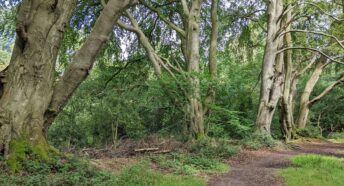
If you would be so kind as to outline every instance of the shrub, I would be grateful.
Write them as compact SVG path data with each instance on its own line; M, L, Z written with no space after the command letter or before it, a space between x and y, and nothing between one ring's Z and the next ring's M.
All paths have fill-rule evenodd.
M190 152L204 156L208 158L227 158L234 155L239 151L239 147L233 145L227 140L220 139L218 140L207 138L202 140L198 141L192 145L191 146Z
M344 132L332 132L334 133L330 133L327 138L332 139L344 139Z
M7 171L4 169L0 170L0 185L37 185L39 182L39 185L108 185L116 181L116 177L115 177L109 172L97 169L89 165L88 161L75 158L60 158L54 157L51 161L47 162L40 162L33 160L28 160L24 162L21 172L15 174Z
M306 127L306 128L298 130L297 132L297 136L298 135L302 137L316 138L320 138L322 137L320 129L314 126L310 125Z
M243 140L243 144L249 148L253 149L257 149L265 147L269 147L271 148L277 146L277 141L273 139L270 135L255 133L253 133L253 134L249 136Z

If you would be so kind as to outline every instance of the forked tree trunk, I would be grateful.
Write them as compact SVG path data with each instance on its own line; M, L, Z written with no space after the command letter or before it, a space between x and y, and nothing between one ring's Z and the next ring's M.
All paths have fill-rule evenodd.
M19 147L24 145L24 143L32 145L37 151L44 152L48 149L48 145L43 134L44 114L48 108L53 91L55 71L55 63L59 47L63 37L64 29L68 23L75 6L76 0L66 1L56 1L38 0L36 1L24 0L20 6L17 18L17 36L11 60L4 77L3 81L3 93L0 100L0 149L5 157L12 153L17 153ZM18 169L17 164L12 164L12 169ZM15 155L10 157L14 161L17 157ZM45 158L47 154L40 154Z
M299 127L301 129L303 129L307 123L308 119L309 116L308 116L311 106L320 100L325 96L328 94L336 87L343 84L344 82L344 75L341 77L336 81L331 84L322 91L319 95L315 97L311 100L307 102L309 104L305 104L301 105L299 117L300 121L299 121L300 123L303 128L300 127L300 124ZM303 105L305 105L308 107L303 107ZM304 110L301 110L302 109ZM302 123L303 122L305 123Z
M201 0L194 0L189 3L185 0L181 0L182 8L180 13L183 24L183 28L176 25L164 16L159 9L151 6L144 1L140 0L141 3L152 11L156 13L163 22L172 29L176 31L180 37L181 41L180 47L187 66L186 70L180 67L176 68L169 64L163 64L165 63L154 50L135 19L131 15L127 13L127 17L131 20L131 25L127 25L122 22L118 22L119 26L125 29L136 33L150 60L153 65L156 75L161 76L161 68L167 71L171 76L175 78L174 73L168 68L171 68L184 76L188 82L189 87L186 89L182 88L188 101L183 107L187 124L188 131L194 138L199 139L205 136L204 118L205 114L208 109L204 108L201 98L200 81L198 75L200 72L200 56L199 52L200 42L200 22ZM212 0L212 32L210 48L209 70L213 80L216 76L216 51L218 26L217 25L217 12L218 0ZM214 87L211 87L207 98L205 102L205 105L211 104L214 100L215 94Z
M124 9L128 7L132 1L110 0L100 15L90 35L81 49L75 56L62 77L55 85L55 65L58 52L63 37L64 29L68 23L72 14L77 0L40 0L34 1L28 0L24 0L20 6L17 21L17 36L9 67L3 72L1 81L3 89L0 101L0 153L6 157L12 170L18 170L25 155L22 149L28 145L43 159L47 159L50 148L44 134L44 129L48 127L61 110L77 87L86 77L93 64L98 53L102 46L107 40L118 17Z
M269 0L268 3L268 13L269 17L268 22L268 32L266 40L266 43L262 68L261 86L260 99L258 110L257 118L256 120L257 132L266 134L270 135L270 128L273 116L279 99L280 99L283 76L282 69L283 71L283 53L277 54L278 49L280 48L282 43L280 37L276 37L281 28L281 21L280 17L283 11L283 0Z

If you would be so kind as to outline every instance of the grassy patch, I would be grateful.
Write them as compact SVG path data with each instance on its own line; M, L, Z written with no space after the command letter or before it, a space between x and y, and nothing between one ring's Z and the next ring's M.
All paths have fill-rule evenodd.
M161 173L154 171L146 167L150 167L149 166L147 162L143 161L123 171L119 176L119 178L116 185L139 186L149 186L147 185L156 186L205 186L205 182L203 180L193 177L189 176L171 175L173 174L164 175Z
M181 153L171 153L173 154L155 156L151 157L152 162L156 163L159 169L166 170L173 173L181 175L194 175L203 172L207 173L220 172L226 172L229 170L229 166L227 164L223 163L216 159L213 159L198 155L193 154Z
M285 180L287 186L297 186L301 185L308 186L337 186L344 185L343 179L344 171L344 159L337 158L328 156L312 155L301 155L290 158L295 167L291 167L286 169L284 169L280 172L282 176Z
M169 154L161 155L154 156L150 157L152 162L156 164L158 169L180 175L196 175L200 173L207 173L226 172L230 169L227 163L223 163L225 159L235 154L239 151L239 147L233 145L227 140L217 140L210 138L206 138L190 145L187 152L178 152Z

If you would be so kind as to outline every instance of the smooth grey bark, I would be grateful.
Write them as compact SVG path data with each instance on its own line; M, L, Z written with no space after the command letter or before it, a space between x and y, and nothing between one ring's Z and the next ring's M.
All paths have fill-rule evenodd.
M216 94L215 85L217 77L217 49L218 41L217 43L218 37L218 8L218 0L212 0L211 9L211 32L209 50L209 56L208 65L210 77L210 84L209 86L207 95L204 101L204 112L205 114L209 114L210 108L209 110L209 106L214 104L215 102L215 98Z
M296 83L293 79L293 72L294 70L292 58L292 50L289 50L285 52L284 61L284 79L282 95L281 101L280 118L280 125L283 137L286 142L292 138L292 132L294 127L293 106L293 98L294 98L293 94L296 88L296 84L292 83ZM284 36L284 44L286 48L292 47L292 40L291 33L289 32L291 29L291 24L289 23L292 18L292 12L291 10L286 13L283 23L283 26L286 27L285 31L287 32ZM285 8L289 10L289 6ZM287 4L290 1L286 1Z
M310 98L316 84L318 82L324 68L327 64L326 60L328 60L324 57L321 57L316 66L310 78L307 82L303 91L302 94L300 101L300 106L298 114L297 125L298 129L303 129L305 128L309 118L309 114L311 106L320 100L325 96L331 92L334 88L344 83L344 76L342 76L336 81L331 84L327 87L318 95L311 99Z
M283 53L277 54L278 49L282 47L281 44L281 38L277 36L281 28L281 20L280 18L283 12L283 0L267 0L268 8L267 12L268 14L268 31L267 35L263 61L262 66L261 87L260 98L256 123L257 128L257 132L266 134L270 135L270 128L273 116L279 99L281 95L281 90L283 82L283 72L282 74L283 66Z
M153 47L144 33L140 27L138 23L134 17L128 12L127 11L125 15L130 19L131 25L128 25L119 20L117 23L117 25L124 29L132 32L136 34L141 44L145 50L150 61L153 67L154 71L157 76L159 76L162 74L161 65L163 65L164 64L162 60Z
M80 84L85 80L89 73L95 61L98 54L104 45L108 40L112 32L114 26L121 15L128 7L138 2L135 0L110 0L106 5L102 11L85 43L84 43L80 49L73 58L71 63L67 67L62 77L56 84L54 88L54 93L51 100L48 110L45 114L46 117L45 126L49 126L57 115L59 114L70 97Z
M297 126L299 129L303 129L305 127L308 120L309 108L309 100L312 92L322 73L324 67L326 63L326 59L323 57L321 58L320 58L316 65L316 66L310 78L307 82L301 96L300 101L300 105L297 122Z

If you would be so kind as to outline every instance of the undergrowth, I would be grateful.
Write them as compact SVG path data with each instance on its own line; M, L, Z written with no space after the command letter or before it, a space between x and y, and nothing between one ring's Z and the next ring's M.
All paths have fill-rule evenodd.
M286 168L280 172L281 176L283 177L285 181L287 186L297 186L301 185L308 186L337 186L344 185L343 181L344 169L344 159L334 157L317 155L308 154L310 155L302 155L296 156L291 158L292 164L293 162L294 167Z
M14 172L9 169L4 160L0 160L0 185L12 186L13 185L40 185L44 186L67 185L99 185L120 186L124 185L133 186L149 185L164 186L174 186L205 185L204 180L196 177L202 173L209 174L207 173L227 172L229 167L225 160L238 152L239 148L233 145L227 140L218 140L207 138L206 139L189 144L187 148L179 149L179 151L167 154L154 155L146 156L145 161L142 161L133 166L125 168L119 172L115 173L100 169L90 165L89 160L83 158L72 156L63 156L49 157L49 161L39 161L29 158L23 162L20 171ZM156 165L153 169L151 162Z
M322 136L321 132L319 128L311 125L306 126L304 129L300 129L296 132L300 137L317 138L322 138Z
M74 157L57 159L49 163L45 163L28 160L23 165L21 172L14 173L6 170L4 164L1 165L0 176L0 185L13 186L30 186L34 185L45 186L65 186L74 185L78 186L91 185L122 186L124 185L129 186L144 186L148 185L157 186L186 186L190 185L201 186L205 185L203 180L190 176L182 176L169 174L165 175L159 172L152 170L147 162L143 161L131 167L126 168L118 174L96 168L90 165L87 160Z
M278 144L279 143L270 136L271 135L267 135L255 133L251 135L242 140L243 145L251 149L255 149L255 150L260 148L267 147L271 148L277 146Z
M156 164L159 169L181 175L194 175L202 173L228 172L229 168L228 164L224 162L227 158L237 153L239 149L237 146L231 145L228 141L222 140L205 139L192 144L189 148L187 152L177 152L169 154L161 155L151 156L151 161Z
M329 134L327 138L331 139L331 141L339 143L344 143L344 132L334 132L330 134Z
M55 158L50 161L45 163L32 160L28 160L23 162L23 166L20 172L14 173L5 169L0 170L0 185L88 185L109 184L115 181L114 177L108 172L94 168L88 164L86 160L79 159L79 158L70 157L68 158Z

